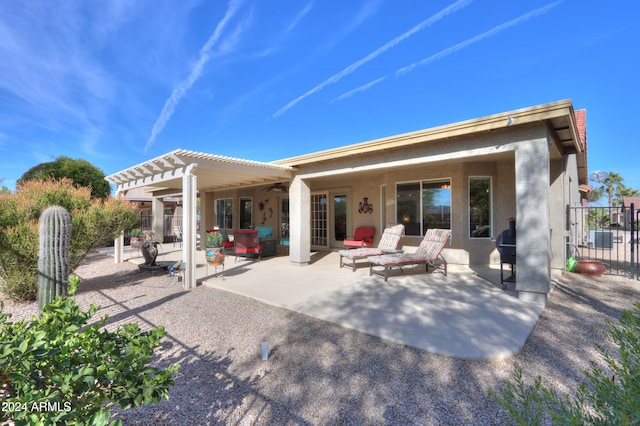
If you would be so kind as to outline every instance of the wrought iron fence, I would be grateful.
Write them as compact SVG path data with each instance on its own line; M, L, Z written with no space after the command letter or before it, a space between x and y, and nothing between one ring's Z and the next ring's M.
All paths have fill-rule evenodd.
M571 207L567 210L570 227L568 241L568 255L581 259L597 260L603 263L607 269L606 274L627 276L638 279L638 232L637 225L640 212L635 210L633 203L630 207Z

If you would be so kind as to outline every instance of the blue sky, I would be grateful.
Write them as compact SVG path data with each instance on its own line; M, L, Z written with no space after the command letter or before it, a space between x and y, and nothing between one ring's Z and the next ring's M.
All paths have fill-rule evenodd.
M0 179L12 190L16 181L27 169L62 155L88 160L107 175L178 148L263 161L269 161L569 98L577 109L587 109L589 169L620 172L628 186L640 189L640 155L635 108L640 97L638 79L640 75L640 3L631 0L606 2L577 0L542 1L294 0L199 0L116 0L94 1L3 0L0 12Z

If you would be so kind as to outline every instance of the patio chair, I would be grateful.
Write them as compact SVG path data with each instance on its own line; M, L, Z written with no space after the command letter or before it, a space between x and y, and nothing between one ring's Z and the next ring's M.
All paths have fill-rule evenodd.
M397 249L397 246L404 231L404 225L400 224L387 226L384 231L377 247L364 247L353 249L344 249L339 251L340 261L340 269L345 265L351 266L354 272L356 269L356 260L365 259L370 256L381 255L388 251L393 251ZM349 259L352 263L344 263L343 258Z
M235 259L236 263L238 258L239 257L256 258L260 259L262 251L262 247L258 238L258 230L252 229L244 229L242 230L234 230L234 237Z
M225 250L226 254L231 254L234 250L234 241L231 241L229 236L225 229L219 229L220 230L218 232L222 235L223 239L221 245Z
M356 227L354 234L351 238L348 238L343 241L343 245L346 247L372 247L373 238L375 233L375 227Z
M371 256L367 258L370 264L370 275L376 274L384 277L386 282L390 271L392 267L399 267L402 271L402 266L409 265L426 265L426 271L428 274L430 266L436 269L440 266L444 266L444 275L447 276L447 262L441 252L446 242L450 239L451 231L446 229L429 229L425 234L424 238L418 248L414 253L402 253ZM383 270L374 270L373 265L383 266Z

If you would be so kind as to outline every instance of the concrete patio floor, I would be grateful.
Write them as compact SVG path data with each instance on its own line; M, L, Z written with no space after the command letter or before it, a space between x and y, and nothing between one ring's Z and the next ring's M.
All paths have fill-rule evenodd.
M520 301L512 290L500 290L500 272L498 268L450 265L446 278L440 269L425 275L423 267L395 274L386 282L380 276L369 276L369 268L366 262L354 272L349 268L339 268L339 258L336 252L314 252L308 266L293 266L287 256L270 257L257 261L227 256L223 273L219 267L216 274L212 266L207 267L203 251L198 251L197 281L205 286L235 293L391 341L436 353L464 359L499 359L518 353L522 348L542 311L542 306ZM157 261L178 261L182 256L180 249L169 243L162 246ZM125 258L134 263L143 263L143 258L135 252L125 248ZM109 249L101 250L109 255ZM182 285L174 280L175 285Z

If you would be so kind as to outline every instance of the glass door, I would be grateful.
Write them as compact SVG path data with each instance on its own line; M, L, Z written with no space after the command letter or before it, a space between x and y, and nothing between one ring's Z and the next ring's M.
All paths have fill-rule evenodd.
M336 247L340 247L343 245L343 241L347 235L347 194L335 194L332 196L333 224L332 246Z
M279 218L280 230L279 228L280 245L287 246L289 245L289 198L280 198L279 201L280 208L279 209Z
M317 193L311 195L311 246L322 247L328 247L328 214L327 205L328 197L327 193Z

